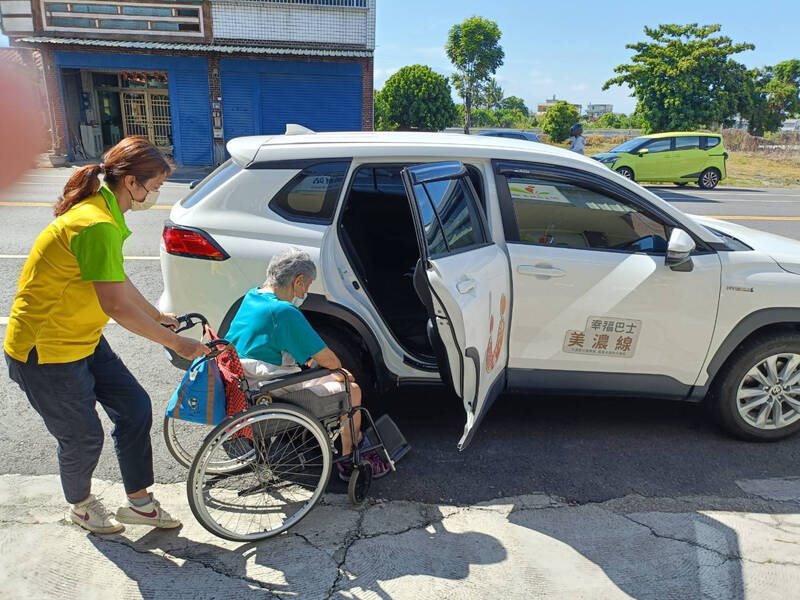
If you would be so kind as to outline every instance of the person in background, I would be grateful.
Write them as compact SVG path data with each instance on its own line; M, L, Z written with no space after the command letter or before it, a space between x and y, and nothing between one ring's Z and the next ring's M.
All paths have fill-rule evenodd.
M272 258L267 268L265 283L247 292L225 336L236 348L249 385L256 388L267 383L270 379L301 371L298 364L314 365L333 370L343 368L340 360L315 331L299 308L302 304L317 273L315 265L308 253L295 248L290 248ZM275 399L285 399L319 417L339 413L339 407L344 406L345 386L342 374L336 373L272 392ZM372 466L374 478L380 478L390 472L391 466L381 459L376 451L368 451L368 439L361 434L361 412L356 412L353 418L357 445L365 451L362 455ZM347 418L342 418L342 457L350 456L353 442ZM362 391L349 372L352 406L361 406ZM348 481L353 469L352 461L337 462L340 480Z
M569 150L573 151L582 155L585 154L585 138L583 135L583 128L581 124L577 123L570 127L570 145Z
M123 266L123 242L131 233L122 214L149 208L156 202L159 188L172 170L161 152L144 138L128 137L108 151L102 164L81 167L72 174L55 206L55 219L39 234L24 265L6 331L4 352L11 379L17 383L58 443L58 458L62 487L69 504L71 521L94 533L114 533L124 530L123 523L172 528L180 525L146 489L154 483L151 438L152 409L149 396L111 348L101 332L110 317L130 331L169 348L189 360L209 353L205 344L179 336L169 329L178 325L174 315L165 315L148 302L126 276ZM112 433L127 500L114 517L91 491L91 478L101 453L105 435L95 407L98 402L115 425Z

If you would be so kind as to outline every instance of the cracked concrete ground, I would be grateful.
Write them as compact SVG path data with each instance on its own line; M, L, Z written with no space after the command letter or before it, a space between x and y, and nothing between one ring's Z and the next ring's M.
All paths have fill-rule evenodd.
M164 531L134 526L115 536L94 536L65 521L65 509L57 476L2 475L0 481L0 598L144 598L148 599L277 598L565 598L710 599L795 598L800 588L800 479L744 481L737 484L752 497L727 499L710 497L655 498L633 495L604 502L575 505L544 494L510 497L468 506L373 501L357 510L341 495L329 495L296 527L280 537L257 544L232 543L212 536L194 520L185 500L185 487L179 483L154 486L160 501L185 523L181 529ZM122 485L95 479L94 489L112 509L123 497Z

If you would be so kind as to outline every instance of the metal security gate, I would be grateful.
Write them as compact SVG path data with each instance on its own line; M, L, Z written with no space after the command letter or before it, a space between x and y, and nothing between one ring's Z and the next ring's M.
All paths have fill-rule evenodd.
M126 91L122 92L123 125L125 136L145 136L155 145L167 153L172 154L173 147L171 118L169 96L165 93L149 91L138 92Z

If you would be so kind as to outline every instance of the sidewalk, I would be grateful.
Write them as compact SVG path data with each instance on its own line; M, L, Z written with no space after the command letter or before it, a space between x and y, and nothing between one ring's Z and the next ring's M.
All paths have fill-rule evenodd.
M230 543L212 536L196 523L187 505L184 484L156 485L153 490L166 508L184 521L181 530L162 531L132 525L120 535L94 536L64 521L65 509L57 476L4 475L0 477L0 598L189 598L193 599L252 598L470 598L647 599L782 599L795 597L800 586L800 479L738 482L751 497L730 499L708 498L661 499L630 496L598 504L573 506L543 494L502 499L469 507L376 501L357 511L342 496L330 495L288 534L257 544ZM96 479L93 490L112 507L124 497L121 485Z

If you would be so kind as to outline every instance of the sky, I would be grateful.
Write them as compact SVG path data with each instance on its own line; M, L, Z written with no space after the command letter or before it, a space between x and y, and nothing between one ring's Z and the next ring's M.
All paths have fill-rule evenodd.
M613 1L534 2L518 0L377 0L376 47L374 65L376 90L381 88L389 76L403 66L420 63L444 75L454 72L444 50L449 28L474 14L496 21L502 33L500 43L505 52L505 61L495 74L505 94L522 97L530 109L554 95L575 104L613 103L615 112L631 113L636 106L629 89L615 86L603 93L602 84L614 76L613 67L628 62L633 53L624 45L644 40L643 27L668 23L722 24L722 33L736 42L752 42L756 50L736 54L736 59L751 68L800 57L800 3L796 0L760 0L756 2L705 0Z
M628 89L616 86L603 93L602 84L614 75L613 67L628 62L632 54L624 45L644 40L643 27L667 23L721 23L723 33L736 42L752 42L756 49L736 55L737 60L750 67L769 65L791 58L800 58L800 3L795 0L760 0L756 2L708 0L618 0L611 2L576 0L569 2L534 2L519 0L377 0L376 46L374 63L375 89L380 89L391 74L407 64L424 64L446 76L454 71L444 51L449 28L470 16L479 15L496 21L502 33L501 44L505 52L505 62L495 74L506 95L521 96L530 108L552 96L578 104L611 103L616 112L630 113L636 107ZM0 35L0 46L7 46L7 39Z

